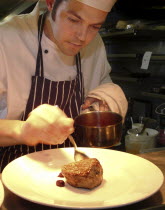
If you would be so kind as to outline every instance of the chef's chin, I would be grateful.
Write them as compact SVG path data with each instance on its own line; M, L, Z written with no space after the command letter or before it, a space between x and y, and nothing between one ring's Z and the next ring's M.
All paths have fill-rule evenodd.
M75 56L80 50L81 49L77 50L79 49L68 48L67 49L63 49L62 51L65 55L70 56Z
M74 56L79 52L82 47L82 45L80 45L74 44L70 42L66 42L63 46L64 47L61 47L62 52L67 55L70 56Z

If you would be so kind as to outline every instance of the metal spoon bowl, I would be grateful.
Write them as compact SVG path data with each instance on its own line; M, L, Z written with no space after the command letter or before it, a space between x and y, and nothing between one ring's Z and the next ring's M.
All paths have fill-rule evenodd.
M74 147L74 152L75 150L74 155L74 159L75 161L79 161L84 159L89 158L86 154L82 152L77 149L77 145L73 137L71 135L68 137L71 143L72 143Z

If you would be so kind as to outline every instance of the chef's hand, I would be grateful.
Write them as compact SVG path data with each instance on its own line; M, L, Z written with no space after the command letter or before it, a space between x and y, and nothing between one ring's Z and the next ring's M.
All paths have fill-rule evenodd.
M74 130L73 126L74 122L73 119L67 117L63 111L59 108L57 106L53 106L46 104L44 104L39 106L31 112L27 120L23 122L23 123L20 130L20 138L23 144L30 145L35 145L39 143L50 144L54 145L58 144L62 144L67 138Z
M84 110L88 108L94 103L98 103L99 107L99 110L97 111L109 111L110 110L107 104L104 100L100 100L95 98L89 97L88 96L85 100L84 104L81 106L82 110Z

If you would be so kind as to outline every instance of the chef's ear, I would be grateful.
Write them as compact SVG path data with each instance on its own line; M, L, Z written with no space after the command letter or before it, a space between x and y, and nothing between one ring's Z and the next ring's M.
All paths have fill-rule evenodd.
M49 11L51 11L53 7L54 3L55 0L46 0L47 7Z

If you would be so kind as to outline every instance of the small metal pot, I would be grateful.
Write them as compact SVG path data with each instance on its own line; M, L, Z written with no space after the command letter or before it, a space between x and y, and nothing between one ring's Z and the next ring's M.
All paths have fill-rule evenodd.
M113 146L120 142L122 134L122 117L118 114L113 112L107 111L88 111L90 112L83 113L76 117L75 120L75 139L78 146L83 147L91 147L108 148Z

